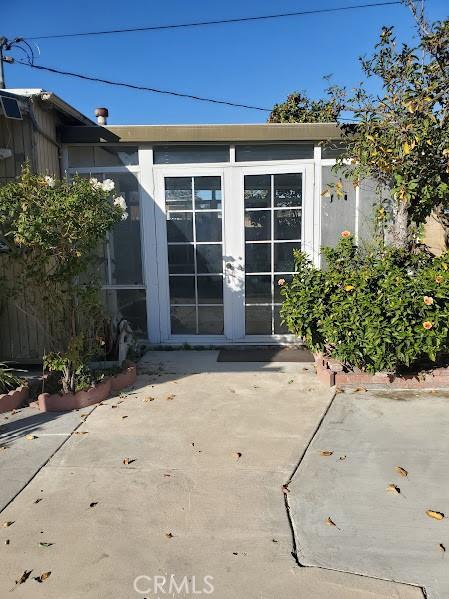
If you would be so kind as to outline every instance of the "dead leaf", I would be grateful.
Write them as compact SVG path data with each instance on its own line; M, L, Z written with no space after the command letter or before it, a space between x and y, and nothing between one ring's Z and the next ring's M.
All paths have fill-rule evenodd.
M171 474L165 473L164 472L164 477L171 477Z
M344 390L344 389L337 387L335 390L335 394L338 394L346 392Z
M332 456L333 455L333 451L325 450L321 451L320 450L320 455L326 457Z
M116 408L119 406L115 405L111 405L111 408Z
M43 498L38 498L33 502L36 504L43 500Z
M40 583L44 582L46 580L50 577L51 573L51 571L50 571L42 573L39 577L34 577L34 580Z
M427 510L426 513L427 516L436 520L441 520L445 518L445 515L442 513L437 511L431 510Z
M294 379L292 379L288 381L288 384L290 384L294 383Z
M272 540L273 543L278 543L278 540L274 538Z
M358 387L353 390L353 393L362 392L367 392L367 389L363 387Z
M237 556L238 554L238 552L233 552L233 555Z
M172 538L174 537L173 533L169 532L168 534L167 532L165 536L168 538Z
M407 477L409 472L400 466L396 466L395 469L398 474L403 477Z
M39 542L39 546L45 548L51 547L54 543L44 542Z
M397 494L400 494L401 492L400 488L396 485L394 484L390 484L389 486L388 484L387 491Z
M33 440L39 437L35 436L37 435L30 434L28 435L26 435L26 439L29 440Z
M173 394L169 395L164 399L169 400L173 400L176 396Z
M150 402L155 400L155 398L150 396L145 398L142 400L145 402Z
M126 458L123 459L123 464L125 465L129 465L136 461L136 459Z
M0 446L0 451L8 449L6 446Z
M234 452L234 455L238 461L242 456L242 453L240 452Z
M29 577L32 572L32 570L29 571L25 570L19 579L15 581L15 584L18 585L25 583L28 579Z
M329 517L325 520L326 524L330 526L335 527L340 530L334 521Z
M5 540L5 545L9 545L10 544L10 540L8 539Z
M442 552L445 553L446 551L446 547L443 545L445 544L439 543L439 547Z
M74 431L73 434L76 435L83 435L88 434L88 431Z
M3 527L5 528L9 527L13 524L14 524L15 521L7 521L3 523Z
M99 502L91 502L89 506L91 508L95 507L98 503Z
M80 417L85 419L86 418L88 417L88 414L86 414L82 413L81 415L80 413Z
M128 415L122 415L122 417L120 418L124 419L128 418Z
M348 457L345 455L342 456L341 457L340 455L339 460L341 460L341 461L346 459Z
M288 484L284 484L283 486L282 484L282 490L284 494L286 494L290 492L289 487L288 489Z

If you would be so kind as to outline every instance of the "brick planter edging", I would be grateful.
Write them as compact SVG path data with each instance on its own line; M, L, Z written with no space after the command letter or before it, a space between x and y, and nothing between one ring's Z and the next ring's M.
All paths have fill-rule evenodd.
M0 413L2 413L20 408L25 401L28 397L29 389L27 385L24 385L12 390L8 393L4 394L0 394Z
M438 368L418 374L403 375L402 376L384 373L377 373L373 375L365 372L355 372L345 371L343 364L336 360L327 357L320 354L314 355L317 376L319 380L328 386L333 387L343 388L363 387L369 389L382 389L386 388L401 389L434 389L449 388L449 367Z
M102 401L126 387L131 385L136 381L137 373L136 365L128 365L124 371L112 377L106 379L97 385L85 391L80 391L74 394L55 394L43 393L38 396L37 406L41 412L57 412L74 410L87 407L94 404Z

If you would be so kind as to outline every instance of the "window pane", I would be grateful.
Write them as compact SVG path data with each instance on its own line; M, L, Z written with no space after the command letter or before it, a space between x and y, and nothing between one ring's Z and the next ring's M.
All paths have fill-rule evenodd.
M169 272L172 274L194 274L194 249L193 245L168 245L168 252Z
M301 210L279 210L274 212L274 227L275 239L279 240L288 239L301 239Z
M218 304L223 303L223 276L202 276L197 278L198 294L198 304Z
M247 243L245 249L245 269L247 273L254 272L271 272L271 244L269 243L257 244Z
M102 179L111 178L115 184L113 196L122 196L126 201L128 217L115 225L109 236L109 252L111 263L111 284L142 284L143 279L142 270L141 245L139 186L138 180L132 173L127 174L104 174Z
M249 241L270 240L271 236L271 211L245 211L245 240Z
M196 213L195 217L196 227L196 240L200 242L213 241L222 241L222 222L221 213L213 212L205 212L203 213Z
M274 333L277 334L288 334L290 333L286 325L282 324L281 323L280 310L280 306L274 306Z
M171 304L195 304L195 276L169 276L170 294L170 300Z
M189 177L165 177L165 192L166 208L174 210L192 210L192 179Z
M246 332L247 335L268 335L272 334L272 306L247 306L245 310Z
M245 277L245 301L247 304L254 303L271 303L272 299L271 286L271 275L250 275Z
M167 213L167 238L168 242L186 242L193 241L193 213L181 212L170 213Z
M133 330L137 337L147 338L146 301L146 294L145 290L103 290L106 306L111 316L119 320L123 318L129 321Z
M271 175L248 175L244 177L244 198L245 208L267 208L271 206Z
M213 245L207 244L196 245L197 273L223 273L222 244L215 244Z
M138 148L136 147L125 146L121 147L117 146L100 146L96 145L94 148L94 164L96 167L119 166L125 166L138 165Z
M224 333L223 314L223 307L198 306L198 334L214 334L221 335Z
M293 272L295 269L293 255L293 249L301 249L301 242L296 242L294 243L276 243L274 246L274 272L281 272L288 271Z
M156 146L154 149L154 164L174 164L197 163L229 162L229 146L215 145L168 145L164 146Z
M189 307L171 306L171 330L172 334L196 334L196 310L195 306Z
M298 206L302 206L302 175L298 173L294 174L280 174L274 176L274 205L278 207Z
M271 160L288 160L313 158L314 152L314 145L311 143L303 143L299 144L268 144L236 145L236 162L250 161Z
M194 177L195 208L196 210L221 209L222 205L221 178L219 177Z
M94 150L93 146L73 146L68 148L68 167L94 167Z

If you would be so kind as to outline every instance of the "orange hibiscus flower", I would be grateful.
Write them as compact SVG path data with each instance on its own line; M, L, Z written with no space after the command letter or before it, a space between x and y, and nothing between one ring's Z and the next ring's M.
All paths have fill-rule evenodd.
M341 237L343 238L347 238L351 237L351 232L347 230L345 230L341 232Z
M423 327L427 330L430 330L433 326L432 322L428 321L424 321L423 323Z

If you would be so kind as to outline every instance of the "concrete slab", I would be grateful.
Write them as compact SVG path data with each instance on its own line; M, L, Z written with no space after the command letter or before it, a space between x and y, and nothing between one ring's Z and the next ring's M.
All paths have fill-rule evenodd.
M204 576L212 576L213 599L416 599L423 595L412 587L319 569L299 568L292 556L292 538L281 487L286 482L314 432L332 397L330 390L318 384L311 369L302 371L302 365L276 364L267 370L260 365L222 364L215 369L216 352L152 352L142 363L148 374L140 376L135 390L124 398L107 401L92 412L80 429L88 434L72 436L2 514L3 520L15 521L8 529L0 528L0 596L6 596L24 570L33 570L31 578L13 591L17 599L80 599L131 599L168 596L191 597L193 577L201 591ZM190 592L168 593L167 584L158 592L152 586L155 576L173 577L179 585L187 575ZM39 585L32 577L51 570L50 579ZM136 460L127 466L123 464L124 456ZM54 543L48 547L40 547L39 542Z
M449 549L449 518L438 521L427 516L426 510L435 510L449 515L449 439L447 433L449 422L449 397L435 393L397 392L349 393L338 394L290 484L288 500L295 533L299 559L302 564L361 574L425 587L428 598L443 599L449 598L449 571L445 549ZM396 469L397 465L404 468L409 474L402 477ZM334 453L330 456L322 455L322 451Z
M92 411L92 407L81 412L61 413L40 413L34 408L27 407L16 411L0 415L0 447L4 448L0 450L0 512L22 490L39 470L67 439L82 421L81 414L87 415ZM31 441L26 437L30 435L34 437Z

